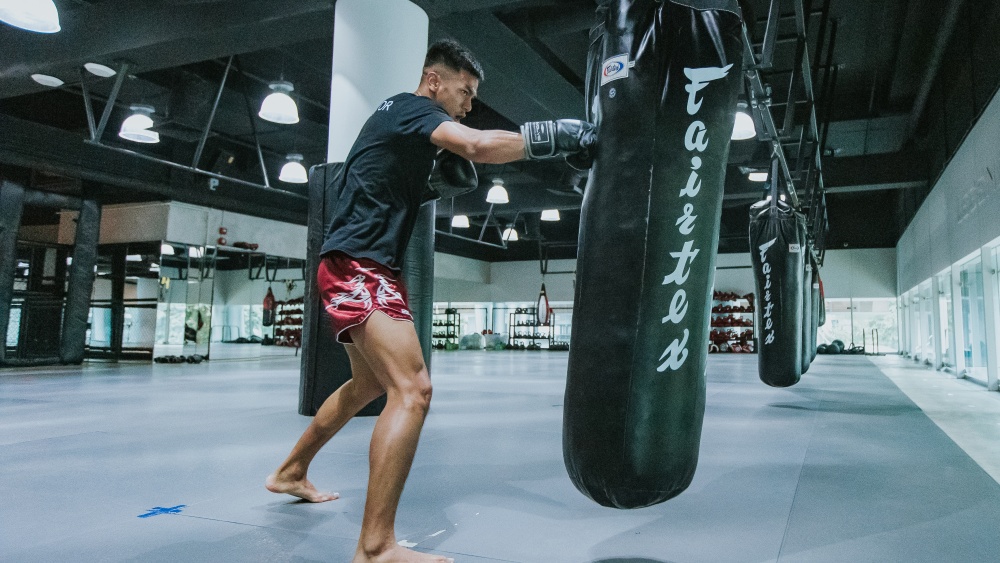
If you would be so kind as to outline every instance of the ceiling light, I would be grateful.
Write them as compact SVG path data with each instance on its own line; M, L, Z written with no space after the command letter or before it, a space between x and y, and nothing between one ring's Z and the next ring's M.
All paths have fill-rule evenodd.
M745 103L741 102L737 104L737 109L733 132L731 138L733 140L744 140L756 137L757 135L753 120L749 114Z
M559 221L560 217L558 209L550 209L546 210L543 210L541 214L541 221Z
M32 74L31 77L35 82L44 86L51 87L57 87L61 86L65 83L58 78L52 76L41 74Z
M274 91L265 98L259 111L259 115L262 119L276 123L283 124L291 124L298 123L299 119L297 107L294 101L288 94L294 90L293 85L285 81L270 83L269 88Z
M518 233L512 224L511 226L504 230L502 235L502 239L507 242L518 241Z
M492 204L505 204L509 203L509 199L508 194L503 185L503 180L498 178L493 180L493 185L489 191L485 201Z
M98 63L89 62L84 64L84 68L91 73L102 78L106 78L117 75L117 73L114 69Z
M143 105L131 105L130 110L134 113L123 121L119 134L121 138L135 142L142 143L157 143L160 141L158 132L150 130L154 123L151 117L154 111L153 106Z
M142 256L140 255L127 255L126 257L126 261L131 262L141 262L142 260Z
M19 28L40 33L54 33L60 31L58 11L53 0L0 0L0 21Z
M454 228L469 228L470 226L469 218L465 215L457 215L453 217L451 225Z
M302 163L303 157L301 154L288 154L287 161L282 168L279 175L279 180L284 182L301 184L308 183L308 174Z
M161 244L161 255L175 255L175 251L172 245L168 244Z
M766 172L750 172L747 177L749 181L756 182L766 182L770 175Z

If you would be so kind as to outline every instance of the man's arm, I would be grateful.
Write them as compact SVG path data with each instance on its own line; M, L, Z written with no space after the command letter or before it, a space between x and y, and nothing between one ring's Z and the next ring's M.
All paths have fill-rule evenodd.
M433 132L431 136L431 141L434 145L473 161L481 163L500 164L525 159L525 144L521 134L502 130L477 130L453 121L448 121L439 125Z

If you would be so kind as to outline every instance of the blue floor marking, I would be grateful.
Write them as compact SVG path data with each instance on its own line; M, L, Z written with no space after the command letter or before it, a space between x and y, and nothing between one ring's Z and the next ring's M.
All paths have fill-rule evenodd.
M179 514L182 508L186 507L186 505L177 505L177 506L166 508L157 506L152 508L147 513L137 516L140 518L147 518L153 516L164 514Z

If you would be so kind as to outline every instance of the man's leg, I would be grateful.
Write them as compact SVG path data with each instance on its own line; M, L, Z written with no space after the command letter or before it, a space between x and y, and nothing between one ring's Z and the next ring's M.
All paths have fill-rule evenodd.
M352 377L326 399L284 463L266 480L266 488L273 492L290 494L312 502L322 502L336 499L340 495L318 492L306 477L309 465L316 454L353 416L373 400L382 395L385 391L365 359L353 345L346 345L351 364Z
M404 549L395 542L394 522L400 497L415 454L420 432L431 401L431 384L413 323L395 320L376 310L362 325L351 329L351 337L387 392L387 403L374 428L370 450L370 472L367 497L358 548L354 563L412 561L450 562L448 558L418 553Z

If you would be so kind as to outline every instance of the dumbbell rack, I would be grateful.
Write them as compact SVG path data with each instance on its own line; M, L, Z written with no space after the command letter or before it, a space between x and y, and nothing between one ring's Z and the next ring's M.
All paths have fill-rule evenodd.
M541 350L543 341L551 349L554 336L554 313L549 314L548 324L537 324L537 313L535 308L520 308L509 314L507 349L536 350Z
M715 291L713 295L710 332L710 352L715 352L716 346L719 352L750 352L755 351L754 336L756 332L754 324L754 297L753 293L741 296L732 292L721 292ZM746 349L748 345L754 345L752 350Z
M457 350L459 347L459 333L461 324L460 315L455 308L449 308L443 313L434 313L432 324L432 347L441 350Z

